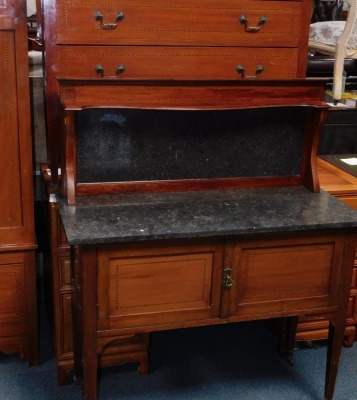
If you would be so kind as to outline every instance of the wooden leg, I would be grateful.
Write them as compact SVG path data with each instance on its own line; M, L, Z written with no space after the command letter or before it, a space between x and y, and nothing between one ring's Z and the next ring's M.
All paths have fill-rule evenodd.
M82 346L82 325L80 311L79 313L77 302L75 295L72 295L72 316L73 336L74 372L74 381L76 386L81 390L83 390L83 383L82 362L82 357L83 353ZM64 377L64 373L62 370L63 375Z
M82 272L82 297L83 333L83 372L84 394L85 400L96 400L97 396L97 369L98 365L97 350L97 260L95 248L82 247L82 250L80 256L83 274Z
M98 365L97 348L97 288L96 281L97 277L96 254L95 250L83 246L80 252L78 247L73 248L72 259L72 282L74 303L73 304L74 330L74 345L75 377L76 381L82 381L85 400L96 400L97 396L97 369ZM75 274L82 269L86 273L81 273ZM84 268L78 266L76 263L80 263Z
M39 365L38 340L38 330L37 307L36 273L35 268L35 256L34 251L26 252L26 267L25 272L26 278L26 303L28 319L26 331L25 357L28 361L30 367L34 367Z
M93 359L87 354L83 356L85 361L83 368L83 378L84 396L85 400L97 400L97 362Z
M294 364L293 357L295 342L296 333L298 322L298 316L288 317L288 326L287 343L286 341L287 349L287 359L288 363L292 366Z
M345 329L348 307L348 302L352 277L352 272L356 248L356 242L354 236L352 235L347 238L345 245L345 255L343 265L342 276L340 291L339 309L334 316L330 316L328 340L325 385L325 400L332 400L334 391L340 357L343 345L345 334Z
M279 319L279 344L278 349L280 357L285 357L290 365L293 365L293 355L295 343L296 333L298 322L298 316L293 316L291 317L287 317Z
M329 329L328 345L327 354L326 372L325 387L325 400L332 400L334 391L338 368L339 362L340 357L344 339L345 323L344 319L341 321L339 321L334 325L330 322Z
M83 335L82 322L82 318L79 295L77 287L77 282L75 264L80 261L76 258L74 249L72 246L71 251L71 283L73 289L71 298L72 314L73 340L74 371L74 380L75 384L79 389L83 391L83 370L82 372L83 343L82 339Z
M148 352L146 351L142 353L142 356L139 362L138 367L138 372L143 375L148 373Z
M354 344L356 336L356 329L355 325L353 325L345 328L345 335L344 346L347 347L352 347Z

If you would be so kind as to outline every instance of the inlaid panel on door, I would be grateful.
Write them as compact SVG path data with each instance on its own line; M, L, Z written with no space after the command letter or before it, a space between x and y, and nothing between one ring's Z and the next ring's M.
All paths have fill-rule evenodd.
M236 243L234 248L233 267L237 284L233 294L234 302L231 312L239 316L258 312L264 308L264 312L280 312L294 308L313 308L320 309L338 304L339 282L342 265L338 264L344 244L340 239L333 237L312 238L308 243L297 239L266 242Z
M221 277L223 261L223 248L222 244L208 243L204 244L188 242L182 245L170 246L162 245L158 247L148 245L138 246L121 246L110 250L101 248L98 254L98 298L101 299L99 306L99 329L112 329L118 327L175 322L179 321L186 321L218 317L221 288Z

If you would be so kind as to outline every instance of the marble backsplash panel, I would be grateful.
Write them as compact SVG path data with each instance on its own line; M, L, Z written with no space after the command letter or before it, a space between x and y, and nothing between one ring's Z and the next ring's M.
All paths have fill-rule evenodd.
M77 177L79 183L100 182L114 182L237 177L282 176L299 175L306 115L306 107L282 107L258 109L239 110L199 111L127 109L89 109L76 112L77 152L78 164Z

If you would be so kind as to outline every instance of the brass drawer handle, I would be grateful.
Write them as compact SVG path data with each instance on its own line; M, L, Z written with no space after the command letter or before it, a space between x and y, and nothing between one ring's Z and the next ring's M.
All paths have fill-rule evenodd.
M124 19L124 14L123 12L119 12L116 18L116 19L115 23L105 23L103 22L104 18L100 12L96 12L95 15L95 20L100 22L100 25L101 29L106 30L113 30L117 28L118 24L118 22Z
M122 64L118 66L116 71L116 75L118 75L124 72L125 72L125 65Z
M95 69L96 73L101 75L103 78L104 74L104 67L103 69L102 65L98 64L95 67Z
M225 268L223 272L224 272L223 277L223 287L228 288L232 287L234 283L234 282L231 276L232 270L232 269L228 267L229 268Z
M240 23L245 25L245 31L250 32L258 32L265 23L266 23L267 19L265 16L261 16L258 23L258 26L248 26L248 20L243 14L240 18Z
M105 70L101 64L97 64L95 67L95 69L96 73L102 76L103 78ZM125 71L125 65L122 64L118 66L116 70L116 74L117 76Z
M236 68L237 72L242 74L242 78L249 79L254 79L258 77L258 75L262 73L264 69L265 68L261 65L258 65L256 69L256 74L254 75L248 76L250 75L245 75L245 67L242 65L238 65Z

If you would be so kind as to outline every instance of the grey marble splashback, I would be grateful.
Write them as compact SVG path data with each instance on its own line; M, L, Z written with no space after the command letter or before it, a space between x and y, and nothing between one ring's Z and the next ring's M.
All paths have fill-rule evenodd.
M274 176L286 176L299 175L303 138L306 116L306 107L284 107L245 110L195 111L169 110L103 109L90 109L77 112L76 118L78 170L77 175L78 183L103 182L139 181L207 178Z

